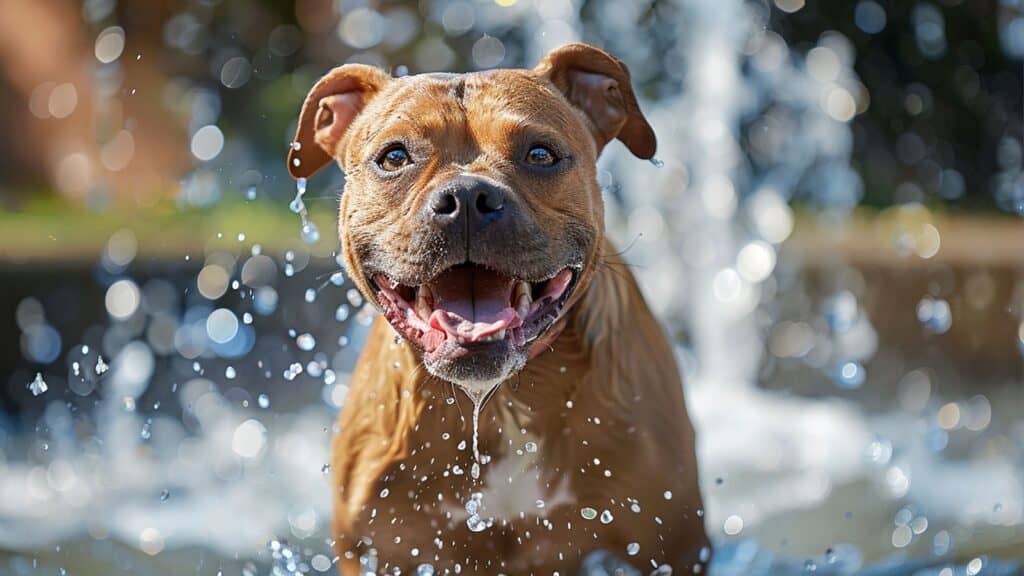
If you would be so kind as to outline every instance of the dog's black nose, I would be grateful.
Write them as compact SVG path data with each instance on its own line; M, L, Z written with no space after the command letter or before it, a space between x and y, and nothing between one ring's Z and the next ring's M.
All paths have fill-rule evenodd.
M491 223L501 218L505 211L506 193L498 186L479 178L468 176L459 176L434 191L428 204L432 219L435 223L442 226L467 219L470 226L474 228Z

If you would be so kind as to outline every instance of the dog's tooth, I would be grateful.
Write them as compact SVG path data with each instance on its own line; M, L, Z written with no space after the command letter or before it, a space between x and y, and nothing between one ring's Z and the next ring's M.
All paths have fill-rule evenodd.
M520 281L516 284L513 296L513 300L517 313L521 318L525 318L528 313L532 300L531 287L529 283L525 281Z
M520 318L524 318L525 319L529 312L532 301L529 294L519 295L516 305L516 311Z
M427 285L423 285L418 288L415 305L418 316L424 321L429 321L430 316L432 311L429 302L432 296L432 293Z
M529 283L525 281L518 281L515 286L513 298L516 302L517 300L524 295L530 298L531 291L531 287Z
M480 338L478 341L481 342L488 343L497 342L505 339L507 333L506 329L501 329L499 331ZM463 343L468 342L468 339L464 338L459 338L460 342Z

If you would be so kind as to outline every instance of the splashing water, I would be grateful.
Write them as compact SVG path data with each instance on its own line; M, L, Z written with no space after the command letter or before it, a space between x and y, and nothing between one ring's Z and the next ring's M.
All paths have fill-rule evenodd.
M102 357L103 356L98 356L95 366L95 373L98 375L103 375L109 370L109 366L105 362Z
M482 532L493 525L493 518L484 519L480 514L483 508L482 501L482 492L474 492L469 500L465 503L465 508L469 515L467 522L467 527L473 532Z
M305 178L298 178L296 181L296 195L289 205L289 209L300 216L301 222L300 230L303 241L308 244L313 244L319 241L320 237L319 230L315 223L310 220L308 216L308 211L303 200L307 187L307 182Z
M43 378L41 373L36 373L34 380L28 385L28 389L32 392L33 396L38 396L44 393L48 390L48 386Z

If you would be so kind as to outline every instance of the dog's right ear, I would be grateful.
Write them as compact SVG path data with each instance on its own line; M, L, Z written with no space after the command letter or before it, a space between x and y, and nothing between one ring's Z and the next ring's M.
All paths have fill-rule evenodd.
M346 64L332 70L315 84L304 101L299 117L295 138L287 159L288 172L295 178L307 178L341 154L344 149L346 131L358 114L391 78L388 74L376 67L359 64Z

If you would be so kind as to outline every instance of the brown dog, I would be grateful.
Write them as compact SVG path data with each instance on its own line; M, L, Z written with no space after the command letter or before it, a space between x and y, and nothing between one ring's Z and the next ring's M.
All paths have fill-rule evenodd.
M671 346L643 300L632 276L603 237L603 206L594 162L604 145L616 137L640 158L652 158L657 142L638 106L624 65L597 48L575 43L552 51L534 70L495 70L464 75L428 74L393 79L377 68L352 64L335 69L314 85L303 106L288 169L295 178L305 178L335 158L347 176L339 223L345 261L353 281L381 310L355 371L334 444L335 530L342 574L542 574L670 572L703 572L711 552L703 527L694 439ZM476 417L482 407L477 450Z

